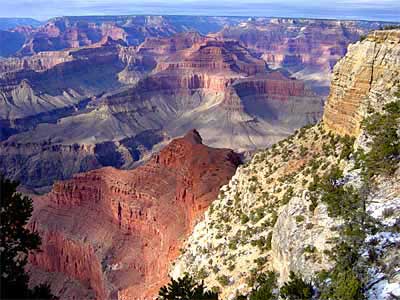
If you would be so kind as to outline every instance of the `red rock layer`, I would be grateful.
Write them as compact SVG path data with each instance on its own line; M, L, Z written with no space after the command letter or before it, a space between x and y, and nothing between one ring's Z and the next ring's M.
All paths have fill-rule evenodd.
M24 28L23 31L28 38L18 54L21 55L30 55L44 51L53 51L71 48L75 48L92 45L101 41L109 37L115 40L121 40L129 44L136 45L143 41L148 36L168 36L177 32L173 26L162 17L158 16L128 16L124 17L63 17L52 19L42 26L35 29Z
M314 95L311 91L307 89L303 81L292 79L285 76L281 73L279 71L275 71L266 75L262 77L258 77L242 80L235 84L234 86L236 90L241 97L247 96L251 96L264 95L269 99L284 101L289 101L290 97L294 97L298 96L302 97L307 96L313 97Z
M197 131L192 131L184 137L173 141L158 154L154 155L148 163L132 171L123 171L110 168L105 168L76 175L71 180L55 183L52 192L36 200L34 213L30 223L31 228L39 231L43 240L42 251L29 259L33 265L48 272L60 272L71 278L78 280L89 289L93 289L97 299L144 299L155 295L160 286L166 282L169 263L178 255L178 249L200 216L216 196L220 187L230 179L240 161L238 156L230 150L222 149L213 149L203 145ZM32 273L35 281L40 281L39 274ZM69 297L57 291L63 299Z
M348 44L357 40L361 34L368 32L367 28L364 29L362 24L352 21L317 20L297 19L258 19L242 23L235 27L226 27L216 35L218 37L235 39L240 41L248 48L253 49L262 53L265 60L269 65L286 67L298 69L307 66L314 68L333 68L337 60L344 55Z
M187 70L199 72L204 71L216 73L220 72L226 75L233 72L236 73L242 73L247 76L265 72L267 68L265 62L252 56L248 50L242 46L236 41L219 41L210 39L202 43L195 44L189 49L180 52L159 63L156 70L159 71L178 71L182 72Z

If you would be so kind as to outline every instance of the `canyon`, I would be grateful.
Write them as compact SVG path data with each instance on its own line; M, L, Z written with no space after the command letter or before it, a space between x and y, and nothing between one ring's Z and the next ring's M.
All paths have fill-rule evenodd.
M14 22L15 27L9 27L12 23L4 28L10 32L19 33L24 37L24 42L16 51L9 54L13 55L22 56L35 54L39 52L63 50L69 48L77 48L94 44L109 37L115 40L120 40L129 45L136 46L143 42L146 38L153 37L167 37L182 32L194 30L204 34L214 31L218 31L225 25L234 25L244 19L239 17L177 16L136 16L81 16L57 17L49 20L43 24L32 22Z
M48 282L53 294L63 299L152 299L171 277L177 279L187 274L215 292L224 300L248 295L258 288L257 277L270 271L275 272L278 286L288 282L291 271L315 285L317 273L335 268L332 253L344 219L332 215L328 204L317 191L328 170L338 168L342 176L332 184L360 191L365 199L362 213L377 222L376 232L368 232L357 251L365 276L363 292L368 300L388 300L391 296L400 297L400 282L398 274L400 179L398 153L385 158L393 162L393 174L373 175L366 190L359 188L365 179L366 158L374 142L364 123L376 115L395 111L400 97L400 33L398 29L375 30L387 24L382 22L270 18L168 16L57 17L42 23L0 29L0 65L0 173L22 183L20 191L33 197L34 209L27 228L40 234L42 240L41 251L29 255L30 286ZM398 137L398 119L392 119L390 134ZM398 149L398 138L386 150Z
M340 229L349 221L344 215L332 211L333 205L343 208L350 191L357 191L357 197L362 197L364 217L380 224L375 231L360 234L360 246L354 253L356 257L355 271L362 287L361 292L365 299L378 300L397 298L400 294L399 262L400 174L399 144L400 64L400 29L394 30L373 31L362 41L351 45L346 56L335 65L331 89L321 121L314 125L305 127L269 148L259 151L245 164L239 167L229 183L223 187L185 243L182 253L171 265L170 274L175 280L187 274L219 294L219 299L235 299L240 295L246 297L266 288L257 280L273 272L277 279L277 288L289 283L291 272L312 285L314 295L304 299L323 299L324 284L336 280L330 273L341 261L346 252L341 252L339 260L335 259L335 251L345 244L346 232ZM396 107L391 127L395 133L385 147L393 147L393 153L384 158L391 160L392 173L376 173L368 178L365 172L373 166L367 164L376 159L374 139L365 123L381 131L385 124L378 116L389 110L390 105ZM338 296L337 281L330 286L330 296L342 300L352 293L345 288L358 288L344 277L341 287L345 292ZM333 187L331 193L321 188L326 180L345 188L346 192L335 197L338 190ZM344 276L347 261L337 269L339 277ZM340 170L340 179L336 180L331 170ZM267 299L278 299L276 288ZM367 253L378 253L374 260ZM350 210L352 214L358 209L351 205ZM323 284L319 283L320 276L325 276ZM348 238L354 243L356 234ZM334 205L328 201L329 197L333 197ZM358 153L369 157L364 160ZM378 138L388 133L382 132ZM378 241L376 246L370 241ZM348 299L360 299L353 296Z
M311 199L315 178L322 178L328 169L338 167L343 170L342 183L358 189L363 179L355 157L358 150L370 147L368 132L360 125L361 121L384 109L385 105L399 101L400 30L373 31L363 41L355 43L334 69L332 87L322 119L316 124L307 126L269 148L259 151L244 165L239 155L229 149L215 149L205 146L198 131L192 130L182 137L174 140L142 165L129 171L108 167L74 175L72 179L56 182L48 194L34 197L34 212L28 226L42 236L42 251L30 256L28 269L32 285L49 282L53 293L65 299L151 299L168 280L168 275L178 279L187 273L218 293L221 299L232 299L238 295L248 295L255 289L257 276L268 271L276 271L279 286L289 279L290 272L295 272L310 283L319 272L335 267L331 255L343 218L332 215L327 203L319 198ZM135 88L108 94L102 101L110 105L125 105L126 94L131 95L140 87L140 94L150 87L167 91L195 86L215 90L225 86L230 74L235 78L240 74L242 97L250 89L250 94L272 91L281 97L276 100L283 102L298 88L295 84L284 93L275 83L271 89L266 78L282 80L283 73L269 70L264 62L247 56L248 52L235 42L227 43L212 39L183 49L156 66L158 77L166 70L180 70L172 82L146 79ZM398 159L394 159L396 166L393 175L377 175L371 181L372 188L365 196L365 212L381 225L366 237L360 249L364 253L377 252L376 261L364 260L366 253L359 256L367 275L364 292L369 300L386 299L399 293L400 283L395 271L398 266L398 242L400 238L397 230L400 204ZM210 67L209 52L221 59L212 59L213 76L220 76L220 70L225 70L222 83L193 76L192 69L198 74ZM354 136L351 153L347 155L349 134ZM247 77L254 72L260 81L247 82ZM345 105L352 109L341 110ZM384 212L393 208L392 214Z
M346 53L347 46L369 30L386 24L377 22L313 20L309 19L217 17L105 16L101 17L65 17L52 19L37 27L21 26L5 31L7 35L24 35L24 45L9 58L0 60L0 172L22 183L27 191L41 193L48 191L55 180L69 179L73 174L107 166L128 169L140 164L169 141L195 127L204 138L205 144L215 147L223 147L246 153L269 146L289 135L297 128L316 122L320 119L331 76L331 70L336 61ZM15 42L22 43L20 37Z
M137 47L127 46L119 41L108 38L100 43L78 49L44 52L28 57L7 59L1 65L2 77L1 105L2 141L0 145L0 170L8 176L21 181L26 188L39 192L49 188L54 180L67 179L75 173L109 165L121 168L131 168L174 137L180 136L195 127L203 137L206 144L215 147L231 148L237 151L253 151L259 147L266 147L291 133L294 129L317 121L321 116L324 99L303 82L292 77L283 70L271 70L266 63L237 41L221 40L194 32L186 32L167 38L150 38Z
M35 199L35 210L28 227L39 232L42 238L42 251L30 257L30 271L32 283L49 282L54 293L65 299L144 299L152 297L168 279L167 273L169 264L178 254L181 244L209 204L217 195L220 187L228 181L240 163L240 157L231 150L210 148L202 144L202 139L196 130L187 133L184 137L174 140L142 166L130 171L118 170L110 167L76 175L70 180L55 183L50 193Z

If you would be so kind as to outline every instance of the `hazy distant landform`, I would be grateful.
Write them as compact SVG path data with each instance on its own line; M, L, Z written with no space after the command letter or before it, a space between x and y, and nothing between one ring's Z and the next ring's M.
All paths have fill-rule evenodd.
M306 17L310 18L364 20L391 21L400 21L400 3L396 0L382 0L378 1L368 0L361 0L305 1L289 0L284 2L276 0L261 1L255 0L248 2L237 0L228 1L194 0L182 0L168 1L164 0L152 1L139 0L134 2L127 0L112 1L108 0L95 0L83 2L79 0L56 1L34 0L31 5L24 0L3 0L0 16L26 16L44 20L57 16L70 15L126 15L131 14L154 15L194 15L217 16L282 16L299 18Z

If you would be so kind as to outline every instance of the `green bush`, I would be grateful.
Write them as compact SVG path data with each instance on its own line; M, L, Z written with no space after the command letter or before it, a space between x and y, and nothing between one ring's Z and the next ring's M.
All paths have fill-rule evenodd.
M270 231L267 236L266 242L265 246L266 250L271 250L272 246L272 235L273 235L272 231Z
M283 196L281 201L281 205L287 205L285 204L289 203L290 199L292 198L294 194L294 190L292 186L290 186L286 191Z
M328 284L321 289L321 294L320 298L323 300L362 300L366 298L363 294L363 286L361 280L359 279L354 271L350 269L344 270L335 270L332 275Z
M249 296L249 300L274 300L278 299L278 295L276 295L277 279L277 274L271 271L269 272L261 275L257 278L256 282L258 283L258 287L255 289L253 289Z
M369 152L358 157L364 161L360 164L364 167L364 176L368 179L375 175L384 175L388 176L394 173L399 162L400 150L400 137L398 133L400 113L400 100L387 104L384 108L385 113L382 114L376 113L363 121L362 125L365 130L372 139Z
M313 289L311 283L306 283L308 282L303 281L301 277L297 275L293 272L291 272L289 276L289 281L285 283L284 284L281 288L280 291L280 295L283 299L294 300L305 300L312 299L313 291Z
M183 277L176 280L171 278L171 282L167 285L160 288L157 300L218 300L218 294L214 292L207 291L203 283L197 283L189 276L187 275Z
M342 150L340 155L340 159L348 159L350 155L353 151L354 141L355 143L355 138L347 135L346 135L340 139L340 140L342 144Z
M244 213L242 213L240 217L241 224L245 224L250 220L248 216Z
M221 275L217 277L217 281L223 286L227 286L229 284L229 280L228 276L224 275Z
M353 214L363 207L363 205L359 193L352 187L346 187L339 182L342 178L342 171L335 165L327 174L321 178L315 176L312 184L310 184L309 190L316 193L311 193L311 198L316 197L316 194L320 195L321 201L327 205L328 213L331 217L341 217L345 219L349 219L352 218Z

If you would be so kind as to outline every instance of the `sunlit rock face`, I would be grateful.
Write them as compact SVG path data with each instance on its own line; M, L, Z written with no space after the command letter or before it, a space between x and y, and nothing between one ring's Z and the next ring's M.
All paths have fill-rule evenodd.
M216 196L221 186L227 182L240 162L240 157L231 150L210 148L202 144L202 138L194 129L181 138L174 140L144 165L131 171L124 171L111 168L105 168L77 175L73 179L56 183L50 193L35 200L35 209L28 227L39 232L42 238L42 251L30 257L30 269L33 282L50 281L54 293L65 299L82 299L86 297L96 299L148 299L156 294L160 286L166 283L168 264L175 258L182 243L209 204Z
M353 136L357 136L360 132L360 124L368 109L367 103L372 110L374 103L379 102L392 87L396 85L400 75L400 34L398 30L393 30L389 31L376 31L371 34L363 41L349 47L348 54L335 66L332 82L330 94L328 98L323 118L326 128L342 135L347 134Z

